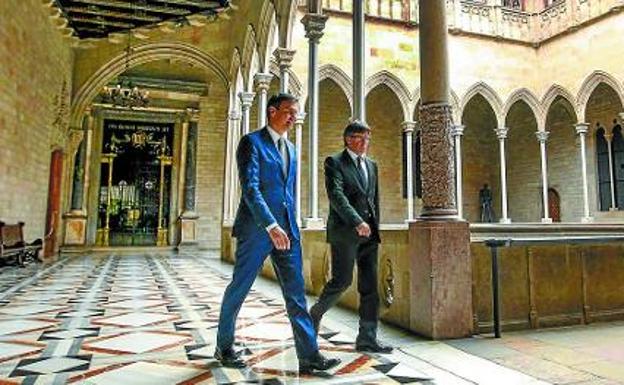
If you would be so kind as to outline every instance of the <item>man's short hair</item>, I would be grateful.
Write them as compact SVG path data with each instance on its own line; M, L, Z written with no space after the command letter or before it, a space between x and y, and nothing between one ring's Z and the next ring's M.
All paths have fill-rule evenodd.
M269 108L273 107L278 110L283 102L298 102L298 98L291 94L287 93L279 93L270 97L267 103L266 112L267 120L269 116Z
M364 123L358 120L354 120L354 121L348 124L345 128L343 132L343 139L346 146L346 138L355 134L368 133L371 131L370 127Z

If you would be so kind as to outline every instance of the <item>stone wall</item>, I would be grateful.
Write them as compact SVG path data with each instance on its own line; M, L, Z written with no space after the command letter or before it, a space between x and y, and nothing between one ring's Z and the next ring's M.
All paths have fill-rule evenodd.
M66 145L67 115L69 109L73 58L69 40L65 39L51 21L49 8L34 0L0 2L0 100L0 190L0 220L10 223L25 221L25 238L30 240L43 237L45 230L49 173L51 154L54 149L64 149ZM65 154L65 164L72 161L72 155Z

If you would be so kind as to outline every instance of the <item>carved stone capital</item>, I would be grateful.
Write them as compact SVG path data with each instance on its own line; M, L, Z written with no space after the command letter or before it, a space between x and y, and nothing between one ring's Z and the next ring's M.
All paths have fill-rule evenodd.
M547 131L537 131L535 134L537 138L540 143L544 143L547 141L549 134L549 132Z
M273 77L273 75L272 74L264 73L257 73L254 77L254 79L256 83L257 90L258 92L267 91L270 89L270 84Z
M248 109L250 108L253 103L254 98L256 93L252 92L241 92L240 91L239 96L243 110Z
M328 19L327 15L318 14L312 13L308 13L303 17L301 21L304 25L306 33L306 36L311 42L318 43L323 35L323 31L326 23Z
M451 131L453 137L459 137L463 136L464 131L465 127L464 125L454 125Z
M304 112L302 112L298 114L296 118L295 125L303 125L305 121L306 115L308 115Z
M412 121L406 121L400 124L402 128L404 133L409 134L413 133L415 131L417 123Z
M433 103L420 106L421 140L421 157L422 161L421 166L423 193L423 217L438 218L453 217L457 215L454 186L454 151L451 137L452 121L452 113L451 106L447 103Z
M575 125L575 130L578 135L584 135L588 132L589 126L589 124L588 123L580 122L576 124Z
M281 71L287 70L291 67L294 57L296 50L285 48L279 47L274 51L274 55L277 61L279 67Z
M503 140L507 138L508 130L509 129L505 127L501 127L499 128L494 130L499 140Z

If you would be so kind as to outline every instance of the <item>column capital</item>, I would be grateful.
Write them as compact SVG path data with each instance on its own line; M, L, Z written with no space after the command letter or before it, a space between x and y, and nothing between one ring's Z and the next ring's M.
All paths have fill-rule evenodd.
M256 93L252 92L240 92L239 95L240 100L241 100L243 110L244 109L248 109L253 103L254 98Z
M277 61L279 67L282 71L287 69L291 67L294 56L297 50L280 47L274 50L274 55Z
M254 77L255 83L256 81L256 86L258 91L268 91L270 87L271 80L273 79L273 75L269 73L257 73Z
M507 136L509 129L506 127L500 127L494 130L499 140L503 140L507 138Z
M459 137L463 136L464 131L465 127L464 125L458 124L459 125L454 125L451 130L451 133L453 137Z
M313 42L318 43L323 35L323 31L325 27L326 22L328 19L327 15L312 13L308 13L304 15L301 21L304 25L306 33L306 37Z
M549 132L547 131L537 131L535 134L537 138L540 143L544 143L547 141L549 134Z
M404 133L412 133L415 131L417 123L413 121L406 121L400 124L402 128Z
M610 143L612 142L613 137L613 133L611 132L606 132L605 130L604 136L605 140Z
M301 112L297 115L295 123L297 125L303 125L304 122L307 114L305 112Z
M589 128L589 124L590 123L580 122L574 125L576 133L579 135L583 135L587 133Z
M619 114L618 112L618 115L620 119L621 122L624 122L624 112L620 112Z

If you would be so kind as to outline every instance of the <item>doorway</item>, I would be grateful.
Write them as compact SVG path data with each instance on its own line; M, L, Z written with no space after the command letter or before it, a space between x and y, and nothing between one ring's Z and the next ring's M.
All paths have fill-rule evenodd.
M104 246L163 246L167 245L170 206L173 124L104 120L104 127L98 212L98 244Z
M63 151L59 149L52 152L50 164L49 181L47 207L43 257L46 258L53 256L56 251L58 230L58 219L60 210L61 202L62 167L63 163Z

